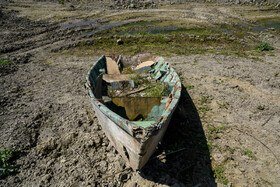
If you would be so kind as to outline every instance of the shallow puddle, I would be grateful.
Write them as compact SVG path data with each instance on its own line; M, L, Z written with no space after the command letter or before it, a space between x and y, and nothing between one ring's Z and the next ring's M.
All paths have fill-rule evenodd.
M241 22L238 23L238 25L246 29L251 29L251 30L260 32L270 28L280 29L280 21L271 20L267 20L267 21L262 22L262 24L259 24L254 26Z
M178 27L172 26L169 26L165 27L160 27L141 29L137 29L130 31L120 32L119 35L131 34L135 34L143 32L146 32L148 34L165 34L173 32L178 32L180 28Z

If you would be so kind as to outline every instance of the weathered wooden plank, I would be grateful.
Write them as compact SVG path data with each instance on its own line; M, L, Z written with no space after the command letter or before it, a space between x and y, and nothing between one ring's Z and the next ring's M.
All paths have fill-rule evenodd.
M110 74L120 74L120 72L119 68L117 64L114 60L111 59L113 58L107 57L106 56L106 61L107 73Z

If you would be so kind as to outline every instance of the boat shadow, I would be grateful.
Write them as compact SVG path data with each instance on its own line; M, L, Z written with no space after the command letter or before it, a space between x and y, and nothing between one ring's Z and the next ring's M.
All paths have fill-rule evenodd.
M173 115L166 133L154 154L140 173L141 176L146 179L160 184L171 185L175 183L179 183L188 186L193 186L197 185L206 186L217 186L212 169L210 155L206 138L198 112L192 100L185 87L182 87L181 98L177 108Z

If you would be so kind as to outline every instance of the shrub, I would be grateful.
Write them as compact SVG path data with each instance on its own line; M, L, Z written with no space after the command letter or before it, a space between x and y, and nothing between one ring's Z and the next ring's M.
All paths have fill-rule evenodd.
M17 150L12 148L8 149L5 148L0 151L0 178L4 177L8 175L17 171L16 167L13 164L13 159L15 155L17 152Z
M266 42L262 42L258 44L257 44L255 48L259 50L260 51L269 51L274 49L274 48L270 43Z

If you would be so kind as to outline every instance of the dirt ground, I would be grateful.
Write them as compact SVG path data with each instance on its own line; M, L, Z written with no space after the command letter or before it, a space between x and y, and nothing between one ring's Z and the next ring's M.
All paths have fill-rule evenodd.
M164 138L149 162L141 172L133 172L125 163L103 133L84 88L85 78L92 64L99 58L94 51L82 56L78 53L63 53L67 50L74 48L85 41L90 44L93 40L82 33L96 30L95 25L89 20L97 18L102 31L119 25L110 20L124 14L131 16L121 23L168 18L173 20L184 19L194 23L207 25L230 24L236 20L255 23L256 18L273 18L279 14L279 9L265 7L266 12L262 7L251 6L204 4L193 3L156 6L152 9L138 10L117 10L112 6L100 2L75 4L67 3L28 1L2 1L0 5L0 44L0 60L7 59L11 61L11 65L0 65L0 148L17 148L19 151L15 162L18 168L18 172L0 180L0 186L208 186L280 186L280 41L279 28L251 31L258 40L273 43L274 50L255 55L244 56L209 53L204 54L176 55L165 57L180 75L184 87L181 100ZM182 149L182 151L164 156L165 153L174 151ZM111 27L101 26L108 22L113 23ZM154 17L144 17L149 13L153 13ZM133 14L143 15L133 17ZM94 38L94 31L90 37Z

